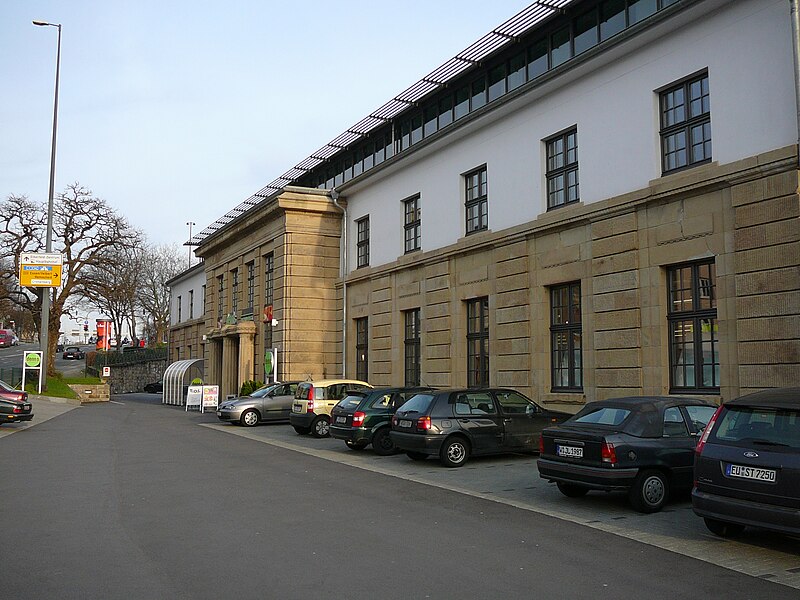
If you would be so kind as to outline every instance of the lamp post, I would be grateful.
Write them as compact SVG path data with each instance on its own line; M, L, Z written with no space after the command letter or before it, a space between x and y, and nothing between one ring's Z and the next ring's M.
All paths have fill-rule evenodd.
M31 21L35 25L56 27L58 31L54 105L53 127L52 138L47 221L46 242L46 253L52 253L53 212L56 147L58 103L60 64L61 24L54 24L42 21ZM42 352L42 363L41 367L44 373L44 389L47 390L47 376L49 357L49 332L50 300L51 288L47 287L43 292L41 311L40 348Z
M189 227L189 239L187 245L189 249L188 256L188 263L189 269L191 266L192 252L191 247L192 249L192 228L196 223L190 221L185 224Z

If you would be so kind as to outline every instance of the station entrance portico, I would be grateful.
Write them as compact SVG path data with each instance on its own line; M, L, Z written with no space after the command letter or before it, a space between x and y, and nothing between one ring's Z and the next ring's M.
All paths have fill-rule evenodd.
M220 388L220 400L224 399L230 395L238 395L241 385L246 381L254 379L256 324L252 321L243 321L233 324L226 324L210 331L206 335L209 354L209 381L219 382Z

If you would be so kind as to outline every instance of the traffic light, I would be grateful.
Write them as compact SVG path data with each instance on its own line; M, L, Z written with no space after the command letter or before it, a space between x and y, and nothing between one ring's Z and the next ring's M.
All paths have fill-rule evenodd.
M83 329L85 332L88 331L88 325L84 324Z

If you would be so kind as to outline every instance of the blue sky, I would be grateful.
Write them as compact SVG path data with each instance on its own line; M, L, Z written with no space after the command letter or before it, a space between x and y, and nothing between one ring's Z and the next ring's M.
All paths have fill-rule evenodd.
M147 0L2 0L0 10L0 199L14 193L45 201L48 191L57 29L32 26L32 19L63 24L56 177L56 192L76 180L106 200L156 243L183 243L188 237L187 221L194 221L196 233L375 109L530 3L525 0L413 0L377 2L342 0L335 2L230 0L226 2Z

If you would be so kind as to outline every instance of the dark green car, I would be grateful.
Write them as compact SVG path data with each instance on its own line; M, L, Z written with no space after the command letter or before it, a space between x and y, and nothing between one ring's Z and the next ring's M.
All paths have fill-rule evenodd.
M394 453L396 449L389 436L392 414L408 399L417 393L432 391L427 387L399 387L395 388L368 389L349 392L331 411L330 433L332 437L344 440L348 448L361 450L371 443L376 454L384 456Z

